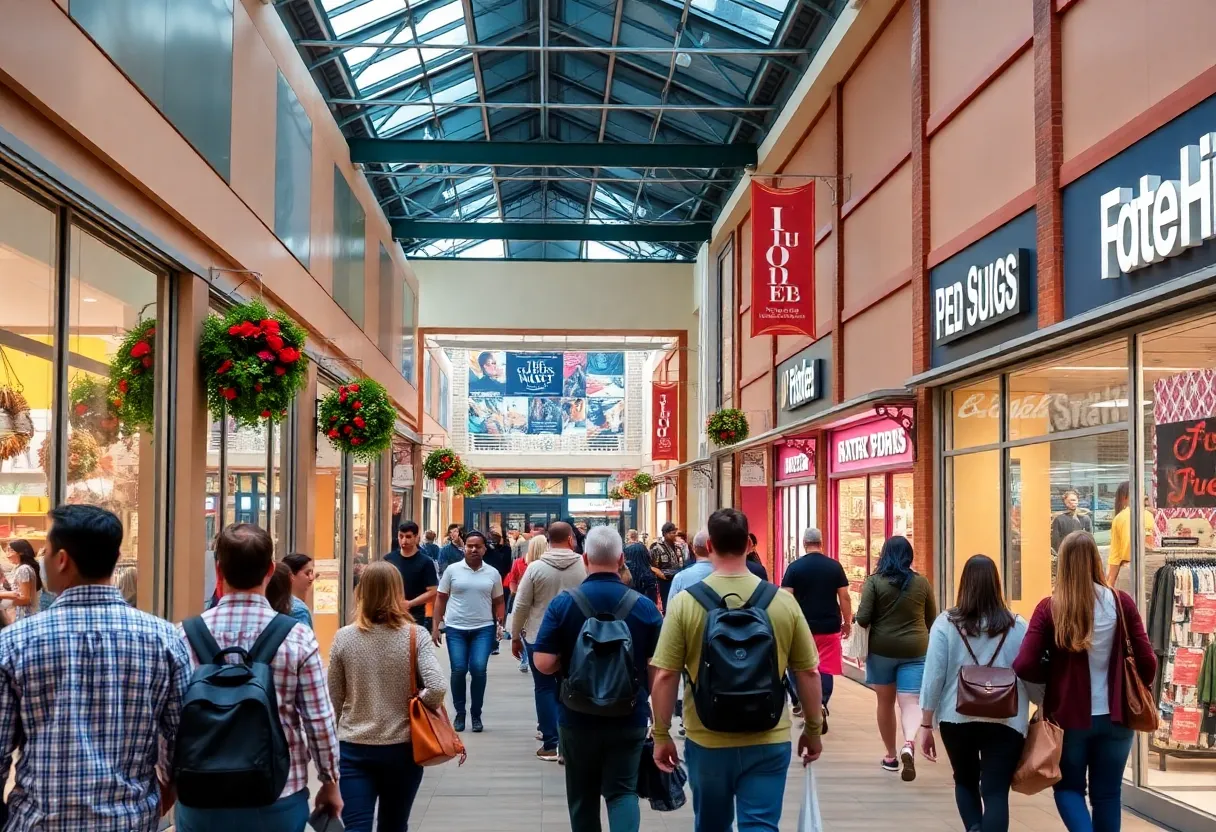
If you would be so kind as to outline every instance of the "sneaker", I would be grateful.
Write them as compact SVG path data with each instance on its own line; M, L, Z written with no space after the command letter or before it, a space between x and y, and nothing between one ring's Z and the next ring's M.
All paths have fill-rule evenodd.
M480 733L484 731L484 727L482 721L479 717L472 717L472 733Z
M462 732L465 730L466 718L464 714L457 714L453 720L453 727L456 732Z
M548 762L558 762L560 755L557 749L547 749L542 747L536 751L536 758L541 761Z
M825 735L829 732L828 721L828 710L825 705L822 709L821 735Z
M525 662L519 664L518 670L522 673L527 674L529 671L529 665Z
M881 767L886 771L895 773L899 772L899 768L900 768L898 759L891 757L884 757L881 763Z
M914 747L911 743L906 743L900 753L900 760L903 766L901 774L901 779L905 782L909 782L914 781L916 777Z

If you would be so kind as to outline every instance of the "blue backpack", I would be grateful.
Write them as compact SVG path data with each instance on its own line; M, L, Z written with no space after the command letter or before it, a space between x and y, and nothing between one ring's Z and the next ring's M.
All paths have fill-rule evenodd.
M271 663L278 649L297 622L289 616L279 613L265 628L249 651L239 647L220 648L201 617L190 618L183 623L186 636L200 663L191 678L183 701L173 769L179 799L184 806L202 809L248 808L271 805L279 798L286 785L291 763L289 749L279 716ZM240 663L227 663L225 657L231 653L242 658Z
M572 651L571 660L560 686L560 698L565 707L582 714L612 717L628 716L634 712L640 686L634 665L632 635L627 623L628 616L641 595L627 587L614 612L606 613L597 611L580 588L566 589L585 617Z

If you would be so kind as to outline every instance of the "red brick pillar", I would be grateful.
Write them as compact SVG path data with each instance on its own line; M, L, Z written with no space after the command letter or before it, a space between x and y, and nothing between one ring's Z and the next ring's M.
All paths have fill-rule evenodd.
M1060 19L1055 0L1033 0L1034 114L1035 141L1037 269L1038 281L1038 325L1043 328L1064 319L1060 175L1063 156L1061 70L1061 40Z

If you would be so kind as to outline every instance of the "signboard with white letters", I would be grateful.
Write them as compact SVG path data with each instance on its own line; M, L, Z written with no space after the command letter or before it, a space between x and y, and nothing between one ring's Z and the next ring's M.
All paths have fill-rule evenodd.
M943 345L971 335L1021 313L1025 294L1025 283L1031 255L1026 249L1018 249L1003 255L999 255L990 262L971 265L965 275L960 274L955 281L935 287L933 291L933 344Z
M831 405L831 386L829 370L831 363L831 335L825 337L778 365L775 388L776 398L777 426L783 426L805 418Z

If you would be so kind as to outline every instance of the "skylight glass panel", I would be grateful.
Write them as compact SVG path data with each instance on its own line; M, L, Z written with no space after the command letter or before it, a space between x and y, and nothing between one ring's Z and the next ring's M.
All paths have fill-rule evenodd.
M496 196L491 190L491 192L470 202L461 204L461 213L463 218L470 218L496 201Z
M486 240L477 243L457 253L456 257L467 258L503 258L505 255L505 242L502 240Z
M476 77L470 77L464 81L442 90L434 90L434 101L438 104L446 104L457 103L477 94Z
M330 22L337 36L341 37L355 30L406 9L403 0L368 0L368 2L336 15L330 16Z
M628 259L628 255L616 249L596 241L587 241L585 258L590 259L617 260Z
M647 214L646 208L637 205L635 216L633 201L602 188L597 188L595 193L594 202L604 206L618 213L643 219Z
M365 89L375 84L418 66L420 62L418 50L414 49L407 49L384 54L377 60L358 72L355 79L360 89Z
M467 179L456 180L454 187L448 188L444 190L442 195L445 200L450 200L458 196L462 196L480 189L491 182L491 176L480 176Z
M691 5L695 8L726 23L752 37L766 42L770 41L776 30L778 20L729 0L692 0Z
M359 47L347 50L343 53L349 66L354 69L363 63L373 58L376 54L376 49L371 47ZM389 29L363 39L363 42L374 44L384 44L392 33Z
M430 10L420 18L415 18L415 26L419 40L424 38L438 29L451 24L463 18L463 10L461 4L458 0L441 7ZM442 42L464 42L462 41L450 41L445 37Z
M399 106L383 121L377 125L377 132L382 135L393 131L397 128L409 125L420 119L428 117L433 113L430 105L424 103Z

